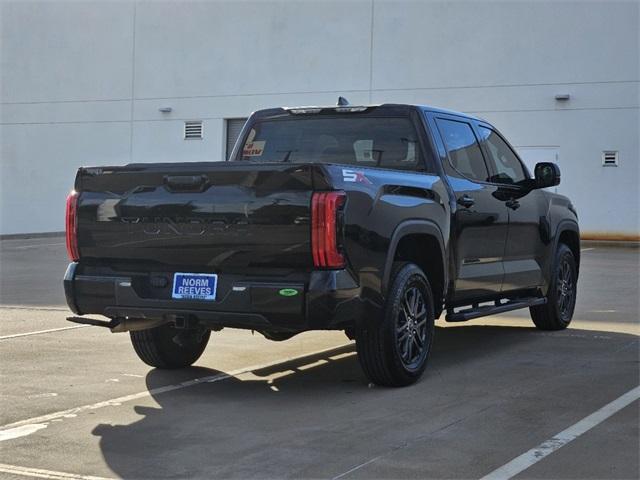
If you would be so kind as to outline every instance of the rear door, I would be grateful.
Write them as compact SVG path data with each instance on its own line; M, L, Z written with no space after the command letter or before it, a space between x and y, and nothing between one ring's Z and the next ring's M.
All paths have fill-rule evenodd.
M445 155L444 170L458 205L453 218L452 244L455 260L455 288L454 301L463 301L471 297L490 296L501 291L504 272L503 263L508 221L508 216L504 202L495 197L498 187L488 182L490 174L471 122L465 118L438 114L433 117L433 127L438 132L436 136L439 146Z

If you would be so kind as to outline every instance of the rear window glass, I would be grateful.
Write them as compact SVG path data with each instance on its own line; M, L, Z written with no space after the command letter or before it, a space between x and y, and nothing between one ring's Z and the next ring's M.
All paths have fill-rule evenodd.
M411 121L403 117L366 117L318 118L301 117L282 120L263 120L255 123L245 139L238 156L238 160L262 162L319 163L334 163L397 169L416 169L418 164L422 165L416 132Z

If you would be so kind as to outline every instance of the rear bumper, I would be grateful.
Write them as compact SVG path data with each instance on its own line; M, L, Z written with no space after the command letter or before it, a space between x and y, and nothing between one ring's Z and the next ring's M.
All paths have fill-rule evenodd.
M170 285L155 280L151 288L150 274L122 274L107 269L85 268L77 263L70 263L64 276L64 288L68 306L76 315L100 314L110 318L139 318L168 320L185 319L195 320L212 327L232 327L262 330L297 331L324 329L343 329L363 316L364 303L361 299L361 290L355 278L346 270L314 271L302 277L255 278L243 275L220 274L216 301L171 300ZM284 296L279 293L281 289L294 289L299 293L292 296ZM154 277L165 279L172 274L153 274Z

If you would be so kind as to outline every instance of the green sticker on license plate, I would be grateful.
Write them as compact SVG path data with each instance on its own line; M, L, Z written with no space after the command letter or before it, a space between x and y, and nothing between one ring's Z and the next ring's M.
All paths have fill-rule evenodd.
M298 290L290 288L286 288L279 290L278 294L279 293L282 296L289 297L294 296L298 294Z

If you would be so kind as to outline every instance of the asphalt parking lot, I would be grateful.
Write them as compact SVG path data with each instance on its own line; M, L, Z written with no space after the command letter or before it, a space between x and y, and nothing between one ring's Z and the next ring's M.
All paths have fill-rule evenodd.
M147 368L134 354L127 334L113 334L101 328L68 324L60 279L67 263L62 237L0 241L0 346L1 358L0 478L90 479L96 478L480 478L491 473L508 478L502 466L520 464L516 478L639 478L639 381L639 249L584 248L576 313L571 328L562 332L540 332L533 328L527 312L506 314L453 325L439 321L431 364L421 382L404 390L370 387L360 370L352 344L342 333L307 333L277 344L246 331L228 330L214 334L207 350L195 367L177 372ZM615 401L629 392L635 400L622 407ZM613 401L617 409L601 410Z

